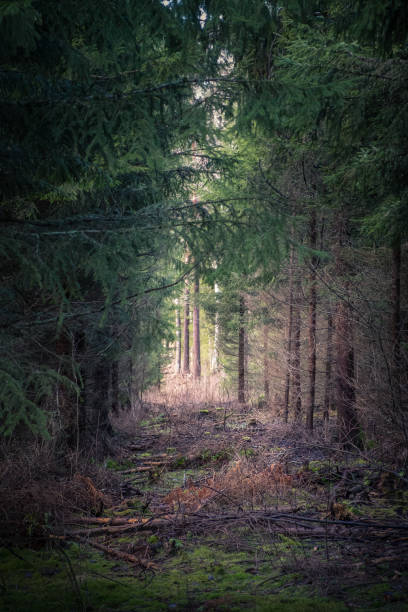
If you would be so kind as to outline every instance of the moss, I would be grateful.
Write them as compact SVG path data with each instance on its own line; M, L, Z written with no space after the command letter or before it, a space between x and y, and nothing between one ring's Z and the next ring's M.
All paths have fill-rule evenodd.
M257 453L257 452L254 448L248 447L249 448L244 448L239 451L239 454L247 458L254 457Z
M162 473L160 480L156 485L159 490L166 490L171 489L175 487L180 486L189 478L196 479L205 475L204 469L194 468L189 468L187 469L180 469Z
M323 470L326 470L328 465L327 461L315 460L311 460L313 461L309 461L308 466L309 464L309 470L315 473L318 473Z
M120 574L116 571L118 563L108 561L101 555L89 549L72 546L64 550L70 563L63 553L55 551L21 551L21 560L3 549L0 554L0 567L3 577L1 607L6 612L65 612L82 609L105 611L120 610L124 611L137 610L150 611L194 609L198 611L206 609L227 610L255 610L259 612L344 612L347 608L343 603L310 596L304 593L281 595L258 593L260 587L264 591L268 578L277 576L278 580L274 580L273 585L281 588L293 580L294 574L280 576L270 563L262 563L259 568L253 567L254 559L246 552L226 552L217 547L204 545L194 548L185 542L175 539L174 556L164 561L160 573L143 577L134 576L134 570L123 564ZM127 542L128 538L120 538Z
M408 596L406 590L386 581L379 584L356 588L349 590L349 596L353 601L354 605L354 609L363 611L366 610L383 610L384 612L391 610L394 612L405 612L408 608Z
M117 517L125 517L135 515L135 508L129 508L119 511L115 511L114 515Z
M174 463L174 466L177 467L181 467L185 466L187 461L186 458L187 457L181 456L179 457L178 457Z
M130 459L122 462L115 461L117 460L110 458L106 460L105 465L106 468L118 471L129 469L134 467L134 461Z

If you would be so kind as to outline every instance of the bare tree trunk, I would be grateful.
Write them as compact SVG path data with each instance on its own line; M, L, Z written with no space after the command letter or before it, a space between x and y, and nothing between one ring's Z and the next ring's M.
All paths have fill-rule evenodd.
M293 329L293 248L292 246L290 255L289 272L289 294L288 317L287 351L287 360L285 384L284 407L284 419L286 423L288 422L289 408L290 386L291 377L292 355Z
M190 296L189 281L187 276L185 281L184 302L184 341L183 364L183 373L187 375L190 371L190 358L189 335L190 309Z
M180 375L181 369L181 322L180 311L179 300L177 297L175 301L176 307L176 350L175 369L176 373Z
M111 399L112 397L111 404L112 413L117 414L119 411L120 406L119 395L119 364L117 360L114 360L111 365Z
M332 401L332 354L333 322L333 318L330 306L327 315L327 334L326 355L325 378L325 386L323 410L323 418L326 429L329 421L329 413Z
M342 300L337 304L336 323L336 339L335 343L336 357L336 383L335 387L336 397L337 416L340 441L347 445L356 442L359 432L359 427L356 414L355 403L354 368L354 355L352 325L350 307L346 300Z
M293 325L293 335L294 339L293 354L293 390L295 414L294 415L296 422L300 422L302 411L301 371L300 369L301 363L301 282L299 278L296 278L294 285L294 291L295 297Z
M194 378L201 378L201 366L200 343L200 333L199 310L199 278L198 273L196 270L194 281L194 295L193 318L193 374Z
M244 361L245 379L245 383L244 387L245 391L245 401L247 401L249 397L249 342L247 330L245 324L244 329Z
M264 377L264 393L266 405L269 405L270 398L269 375L269 354L268 356L269 348L269 329L266 323L263 327L263 371Z
M211 369L214 373L218 370L219 364L219 338L220 332L219 317L219 313L217 309L215 316L214 333L214 342L211 360ZM216 296L220 291L216 282L214 285L214 291Z
M245 299L241 295L239 303L239 335L238 358L238 403L245 403L246 372L245 369L245 350L246 346L245 337Z
M352 311L349 299L350 283L348 276L349 268L344 258L344 238L346 234L346 219L340 219L338 230L338 243L336 255L336 268L337 276L344 288L344 293L337 305L335 323L335 362L336 366L335 383L335 401L337 412L338 433L340 442L346 446L359 444L359 438L360 430L357 418L355 402L354 357Z
M128 362L128 383L127 387L128 389L128 407L130 410L133 408L134 400L134 386L133 382L134 376L133 359L131 355Z
M309 384L309 399L307 409L306 422L306 426L309 431L313 431L313 423L315 399L316 375L316 306L317 302L316 275L317 257L313 255L311 261L310 284L309 309L309 349L308 362ZM312 209L310 223L310 247L315 250L317 243L316 212Z
M400 236L395 242L392 249L392 299L393 305L392 328L393 354L393 386L395 390L394 400L398 411L401 409L402 402L401 393L401 308L401 241Z

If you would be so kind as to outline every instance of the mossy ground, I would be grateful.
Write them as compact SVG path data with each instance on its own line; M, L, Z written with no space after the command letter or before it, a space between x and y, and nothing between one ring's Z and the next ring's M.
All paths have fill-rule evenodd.
M0 602L3 612L68 612L80 610L106 612L117 610L122 612L179 610L216 611L255 610L261 612L342 612L348 610L393 610L400 612L408 609L406 593L387 582L350 589L345 598L317 596L312 586L303 583L301 572L287 572L283 574L271 557L266 563L257 563L253 556L244 552L226 552L218 547L193 543L174 548L171 556L167 556L157 573L141 574L125 564L111 562L102 555L85 546L72 545L60 550L16 550L14 555L10 550L0 549L1 591ZM288 552L289 542L282 542L281 553Z
M382 556L381 544L367 547L365 542L316 540L268 531L267 526L248 523L214 529L191 527L172 532L172 526L159 532L122 534L112 538L102 535L96 541L121 551L145 555L156 564L156 571L145 571L121 561L113 561L84 543L39 550L4 548L0 550L0 609L6 612L109 612L115 610L123 612L177 610L187 612L212 612L249 610L263 612L330 612L378 610L408 611L408 563L402 537L397 542L399 559L373 565L373 561ZM142 425L138 446L154 427L161 432L154 445L105 462L105 468L116 474L147 463L151 458L167 455L168 465L153 467L150 473L128 473L123 478L141 490L135 495L134 490L117 507L106 511L105 516L123 517L158 514L164 495L190 480L200 482L218 470L228 470L229 462L242 461L248 466L283 462L286 450L281 438L271 447L272 437L260 429L245 437L231 424L229 430L217 434L209 411L199 413L194 438L196 460L191 461L191 436L169 437L165 426L168 420L162 413L147 419ZM265 492L261 505L243 498L238 501L244 509L277 508L280 503L303 512L314 512L323 517L330 491L341 479L345 469L341 462L336 466L324 459L309 460L301 486L295 482L284 490L284 499L273 490ZM351 517L398 518L396 507L387 496L369 497L376 478L360 458L346 463L352 478L365 487L357 496L347 497L347 486L340 501ZM222 511L238 510L221 497ZM407 501L407 491L398 497L398 509Z
M128 566L107 561L103 556L86 548L73 545L62 552L52 551L35 552L28 550L16 551L18 557L3 548L0 553L1 585L1 602L3 611L66 612L74 610L123 611L144 610L148 611L213 609L218 610L242 610L246 609L296 611L341 611L346 609L343 603L315 597L307 594L267 595L258 592L266 578L274 577L271 568L261 570L255 575L247 570L252 567L252 560L244 553L224 553L205 546L192 547L174 552L174 557L167 560L158 574L134 575ZM284 586L293 576L287 575L274 582L274 586ZM204 608L208 602L213 602L211 608Z

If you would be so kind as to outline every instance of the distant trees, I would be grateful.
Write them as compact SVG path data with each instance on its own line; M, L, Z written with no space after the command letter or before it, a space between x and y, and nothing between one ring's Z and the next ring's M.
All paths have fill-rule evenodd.
M241 161L235 185L257 211L258 244L247 241L251 262L243 245L233 264L250 278L256 267L259 278L275 266L271 252L266 256L265 232L258 220L268 211L270 220L278 210L286 215L287 223L276 223L273 235L289 242L287 253L293 252L286 294L284 278L277 276L265 284L282 300L281 329L269 329L268 337L287 365L286 371L272 362L270 369L276 409L283 407L283 417L303 422L312 432L315 414L327 418L330 410L336 408L339 440L348 444L359 444L373 433L364 395L367 390L378 409L375 419L384 429L395 427L406 437L406 420L400 407L407 405L407 385L401 378L401 346L404 324L401 320L401 301L406 305L407 295L400 283L406 250L407 218L406 144L401 137L406 116L407 68L405 46L407 34L406 9L402 2L389 7L379 2L370 7L360 2L353 9L346 3L325 3L317 10L313 3L287 2L279 12L256 1L239 6L221 8L226 24L220 33L231 57L230 78L246 80L246 91L240 100L230 98L237 105L231 115L237 127L235 149L245 141L247 159ZM381 300L376 299L370 279L364 277L364 265L373 274L387 273ZM374 355L379 382L381 369L389 382L368 390L371 368L367 355ZM248 335L250 362L255 352L261 350L263 333ZM373 262L377 248L384 248L382 264ZM261 381L255 376L252 381L253 394ZM251 316L256 308L256 297L251 295ZM235 352L239 362L241 335ZM386 401L388 417L379 409ZM260 244L264 247L264 258L258 257ZM245 50L240 42L245 30ZM221 265L231 264L226 256ZM208 23L217 22L214 13Z
M407 438L406 243L408 224L407 149L406 140L408 76L406 50L407 24L405 3L324 2L285 2L280 7L258 0L239 2L128 2L119 7L109 2L56 3L34 0L0 6L0 178L2 182L0 232L2 290L0 294L2 356L0 362L0 431L10 434L20 423L45 434L47 419L60 419L60 436L73 445L94 437L96 428L109 432L109 413L128 405L131 394L156 381L166 359L164 346L176 338L178 371L183 347L183 372L200 377L200 284L221 289L206 309L214 327L214 367L223 367L242 403L261 389L286 420L302 423L312 432L320 417L336 407L339 440L353 445L376 433L366 406L377 406L376 423ZM184 282L183 329L170 305ZM192 360L190 365L190 317L193 329Z
M133 386L136 391L156 380L163 354L162 339L172 333L164 321L166 310L164 301L174 283L181 282L187 269L180 269L180 241L191 242L209 221L190 207L191 183L214 169L210 154L206 166L193 169L188 161L190 144L201 134L204 141L208 133L206 101L192 102L195 83L212 72L213 57L201 53L199 10L191 12L184 6L175 10L159 1L146 4L132 1L119 6L110 2L53 3L46 0L4 3L0 8L0 118L2 206L0 235L2 292L0 296L2 356L0 366L0 431L10 434L20 422L44 435L50 418L59 422L61 440L75 444L103 438L109 429L108 414L128 405Z

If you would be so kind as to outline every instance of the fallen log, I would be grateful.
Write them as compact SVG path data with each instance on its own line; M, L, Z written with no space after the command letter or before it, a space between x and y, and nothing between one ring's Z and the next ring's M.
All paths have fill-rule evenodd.
M78 542L92 547L103 552L111 557L141 566L145 569L153 570L157 569L157 565L154 563L146 559L137 557L134 555L114 549L93 541L88 540L80 536L71 534L62 536L50 536L52 539L65 540L73 539Z
M125 475L134 473L151 471L152 470L156 468L154 467L158 467L157 465L153 467L151 466L147 466L143 465L135 468L129 469L123 471L119 471L118 474Z
M94 517L89 516L85 517L73 517L65 521L65 524L73 525L78 524L91 524L114 525L120 525L138 522L142 520L140 517L131 517L127 518L123 517Z
M186 515L167 515L157 518L154 517L148 518L118 519L104 523L100 527L96 527L85 530L65 531L64 535L71 537L86 537L88 538L108 534L113 535L129 531L165 527L172 523L176 522L182 525L193 522L197 518L191 517L186 517ZM88 522L84 521L87 524L92 524L91 518ZM72 526L76 523L70 523Z
M244 512L225 514L207 514L183 511L149 517L115 518L81 517L77 519L72 518L68 524L99 525L85 530L66 531L65 535L75 537L92 537L104 534L113 535L133 530L156 529L165 528L171 525L183 528L186 524L199 523L203 525L224 524L239 522L247 522L272 525L278 528L287 529L296 526L304 536L308 531L311 537L318 534L323 525L326 530L337 527L335 535L339 535L338 530L339 525L349 533L348 529L370 531L370 536L380 535L375 531L380 529L403 530L408 529L408 524L387 524L370 521L330 520L297 515L281 512Z

